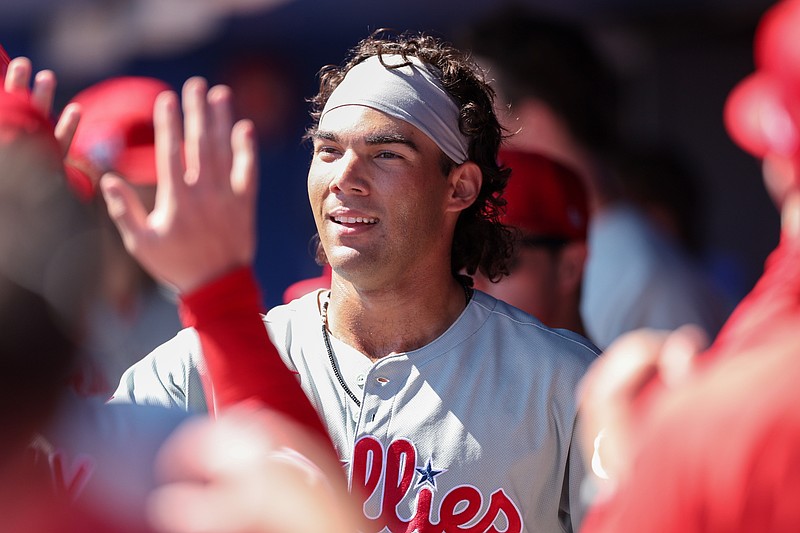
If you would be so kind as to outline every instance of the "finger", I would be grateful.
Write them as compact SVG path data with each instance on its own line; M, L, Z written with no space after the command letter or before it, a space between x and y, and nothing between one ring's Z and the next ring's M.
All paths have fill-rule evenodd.
M235 124L231 133L230 143L233 153L233 161L231 169L231 187L236 195L251 196L254 206L257 186L257 148L254 124L249 120L241 120Z
M208 457L213 456L214 450L211 442L213 438L212 429L207 420L196 418L185 423L176 431L159 451L155 467L158 478L163 482L204 481L211 479L213 475L208 463Z
M25 57L18 57L11 60L8 66L4 85L7 92L14 93L27 94L32 72L32 68L30 60Z
M66 106L62 112L56 124L54 134L62 150L62 155L66 157L78 126L80 120L81 112L80 104L76 103L71 103Z
M603 472L601 478L617 479L626 476L630 465L628 456L630 434L635 424L635 400L656 374L658 355L667 333L650 330L641 330L621 336L590 368L579 387L579 401L581 445L586 457L592 459L591 467L596 472ZM601 432L605 433L602 448L597 438Z
M766 189L775 205L780 210L788 194L797 190L800 183L797 166L793 159L781 156L773 153L768 153L764 158L762 164L762 173Z
M346 513L358 514L346 498L347 491L344 485L333 488L315 475L312 480L302 466L277 458L249 464L247 468L225 471L207 482L177 482L164 485L152 493L147 506L148 517L158 530L181 533L270 531L275 533L333 531L359 531L355 528L343 528L338 525L351 521Z
M186 81L183 88L183 100L185 144L184 150L186 157L186 170L184 178L187 184L194 184L199 178L201 172L214 172L214 167L211 163L214 159L212 151L216 148L210 144L208 123L207 84L202 77L193 77Z
M624 335L614 342L598 360L593 364L580 384L578 390L581 404L593 405L608 399L634 395L656 372L659 351L667 336L666 332L651 330L639 330Z
M686 381L690 375L697 355L708 346L709 342L706 334L700 327L692 325L686 325L671 333L665 340L658 363L660 376L666 385L670 387L675 387Z
M239 507L226 491L224 486L220 491L213 485L186 483L175 483L156 489L148 499L146 510L149 522L158 531L169 533L223 533L237 531L248 531L236 526L242 517L238 516Z
M128 183L118 176L108 173L103 176L100 181L100 187L107 206L108 213L118 230L129 253L136 257L139 250L139 245L145 232L147 213L138 196Z
M176 93L169 91L165 91L156 98L153 117L155 132L154 138L156 157L157 187L155 205L156 210L166 209L181 193L185 185L183 179L184 171L182 139L182 126L179 114L179 107Z
M636 398L645 386L657 373L657 363L659 354L667 335L665 332L649 332L646 336L642 336L622 346L605 384L605 390L609 397L615 398L619 401L626 403Z
M36 74L33 85L31 96L31 100L35 107L41 111L46 116L50 116L52 109L55 93L57 83L55 74L49 70L43 70Z
M226 415L213 422L200 417L184 424L166 444L158 454L156 469L161 479L168 481L204 481L218 477L220 473L237 469L244 465L259 463L260 458L274 448L276 435L268 420L258 412L254 413L230 411Z
M587 434L593 438L598 431L620 416L628 417L626 413L631 407L634 399L646 384L656 375L658 354L666 334L649 330L641 330L622 336L612 344L604 354L593 363L578 386L578 406L583 415L585 425L588 429Z
M231 168L233 156L231 142L233 123L232 95L229 87L222 85L218 85L211 88L208 94L208 104L210 112L211 136L211 142L216 149L216 168L214 174L227 182Z

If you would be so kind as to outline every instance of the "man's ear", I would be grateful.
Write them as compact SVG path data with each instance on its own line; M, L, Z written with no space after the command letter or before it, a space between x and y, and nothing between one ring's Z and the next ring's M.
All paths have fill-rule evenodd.
M450 193L447 199L447 211L462 211L474 203L480 191L482 184L482 173L479 166L470 160L452 169L448 177L448 181L450 185Z
M559 285L563 293L573 293L578 290L581 286L583 278L584 268L588 253L587 244L583 241L571 241L564 246L560 251L560 258L558 270L559 278Z

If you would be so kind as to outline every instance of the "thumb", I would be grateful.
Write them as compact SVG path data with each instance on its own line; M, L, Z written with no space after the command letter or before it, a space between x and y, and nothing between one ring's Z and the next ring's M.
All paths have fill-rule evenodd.
M129 184L121 177L112 173L107 173L100 179L100 188L107 206L108 214L115 224L122 238L127 250L134 255L138 245L146 228L147 213L138 196Z
M787 194L781 209L781 223L784 234L793 239L800 239L800 191L794 190Z

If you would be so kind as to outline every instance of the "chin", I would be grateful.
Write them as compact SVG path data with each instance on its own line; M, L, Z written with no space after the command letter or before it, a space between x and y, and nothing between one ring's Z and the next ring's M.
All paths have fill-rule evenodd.
M348 274L355 274L361 271L368 270L374 270L375 263L375 259L370 259L368 255L358 250L346 247L334 247L332 251L326 254L328 262L333 270L347 279Z

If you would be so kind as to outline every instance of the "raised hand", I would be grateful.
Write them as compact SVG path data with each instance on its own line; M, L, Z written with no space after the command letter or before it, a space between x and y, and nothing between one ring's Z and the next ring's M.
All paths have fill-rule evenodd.
M357 504L348 492L340 464L324 443L290 420L272 411L239 406L227 412L216 421L200 418L185 425L162 447L156 469L164 484L150 498L148 515L155 530L166 533L314 533L324 531L330 533L351 533L364 530Z
M610 479L610 488L629 475L631 467L634 433L645 402L644 394L657 392L658 387L677 388L692 375L696 355L707 347L708 339L699 327L686 325L672 332L647 329L637 330L624 335L614 342L592 366L584 377L579 389L579 416L584 457L592 459L591 469L600 479Z
M34 106L46 116L51 116L57 82L55 74L49 70L43 70L37 73L34 79L32 88L29 89L33 72L30 60L25 57L18 57L10 60L4 83L5 91L29 96ZM63 111L55 127L55 136L62 150L62 155L66 155L77 128L80 117L80 107L76 104L69 104Z
M182 95L184 119L182 123L177 95L169 90L156 99L154 114L157 179L156 205L151 213L147 212L131 187L119 176L108 174L101 179L100 185L110 214L121 234L127 249L153 277L185 294L236 268L252 264L255 252L255 205L257 181L256 147L253 124L247 119L233 124L230 89L224 86L215 86L209 90L204 79L195 76L184 84Z

